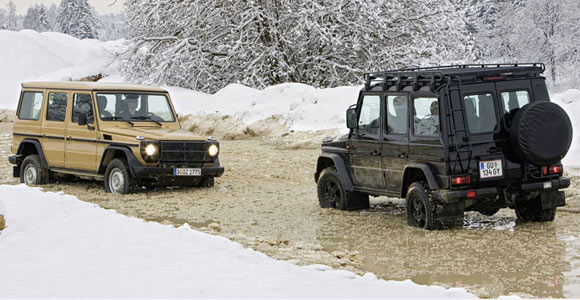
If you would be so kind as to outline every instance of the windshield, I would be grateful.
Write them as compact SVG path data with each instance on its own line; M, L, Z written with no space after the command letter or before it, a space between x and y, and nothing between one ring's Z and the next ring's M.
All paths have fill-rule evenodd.
M168 99L165 95L153 94L125 93L97 93L97 100L99 115L100 119L104 121L112 121L123 120L133 122L175 122L174 114Z

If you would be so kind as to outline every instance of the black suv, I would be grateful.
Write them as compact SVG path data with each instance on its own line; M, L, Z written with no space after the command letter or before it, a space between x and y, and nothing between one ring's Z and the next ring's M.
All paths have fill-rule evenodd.
M386 71L365 74L365 85L359 95L358 102L347 110L346 119L350 133L334 141L327 138L322 144L322 153L318 158L315 180L318 185L319 206L341 209L369 208L369 195L406 198L407 221L409 225L429 229L462 223L464 211L476 211L489 216L506 207L515 209L518 219L525 221L554 221L556 207L565 205L565 194L560 190L569 186L570 179L562 176L563 167L560 161L568 151L572 140L572 126L569 118L562 108L550 101L543 74L545 68L543 64L522 64L465 65Z

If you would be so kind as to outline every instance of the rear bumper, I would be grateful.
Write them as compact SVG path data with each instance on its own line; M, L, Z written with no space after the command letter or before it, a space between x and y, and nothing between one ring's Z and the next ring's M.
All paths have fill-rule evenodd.
M455 203L466 200L472 200L485 199L499 195L503 191L496 187L486 187L477 189L456 191L446 190L434 191L433 194L434 199L442 203ZM564 177L560 177L560 178L539 182L520 184L519 191L524 193L544 191L555 191L569 187L570 183L570 178ZM467 196L468 192L472 192L474 191L477 196L469 198ZM547 188L544 188L544 184L546 184L550 181L551 187Z

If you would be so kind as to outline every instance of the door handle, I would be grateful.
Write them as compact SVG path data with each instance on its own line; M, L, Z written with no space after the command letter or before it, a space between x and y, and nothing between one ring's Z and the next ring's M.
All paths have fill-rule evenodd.
M376 150L374 150L374 151L370 153L370 155L375 156L379 156L382 154Z

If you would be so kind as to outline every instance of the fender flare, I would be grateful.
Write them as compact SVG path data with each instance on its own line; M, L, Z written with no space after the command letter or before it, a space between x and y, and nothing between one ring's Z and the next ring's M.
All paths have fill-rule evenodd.
M433 171L429 164L425 163L412 162L405 165L403 176L404 180L406 180L408 170L415 169L422 171L427 181L430 190L434 191L435 190L439 190L440 186L436 177L435 176ZM412 183L407 182L403 182L401 194L402 195L406 194L405 188Z
M325 167L321 162L328 159L332 160L333 164L337 171L342 186L345 191L353 191L354 187L343 158L339 155L334 153L324 153L319 156L317 163L317 169L315 175L315 181L318 182L319 176L322 171Z
M34 139L24 139L20 142L19 147L17 153L19 155L21 155L23 150L24 145L29 144L35 145L34 146L39 156L42 164L44 168L48 169L49 167L41 145L39 141Z
M104 173L107 167L103 165L106 154L110 151L120 151L124 153L127 159L128 166L131 176L135 176L136 172L135 174L134 166L142 166L142 165L137 159L130 148L125 146L115 145L109 145L103 152L103 154L101 158L101 161L99 165L99 173Z

